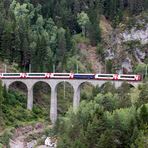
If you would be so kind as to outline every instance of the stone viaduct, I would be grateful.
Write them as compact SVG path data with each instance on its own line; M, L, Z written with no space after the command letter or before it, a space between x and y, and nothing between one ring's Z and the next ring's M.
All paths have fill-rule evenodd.
M68 82L73 88L74 93L73 98L73 109L75 109L79 106L80 98L80 87L83 83L87 82L93 85L93 86L97 86L97 84L100 88L104 83L108 82L104 80L89 80L91 79L85 80L81 79L77 80L71 79L16 79L12 78L14 79L2 79L3 86L4 85L6 85L6 88L9 89L9 86L13 83L17 82L21 82L26 85L27 91L27 109L32 110L33 106L33 89L34 85L38 82L44 82L48 84L50 86L51 90L50 110L50 119L53 124L54 124L57 119L57 85L62 82ZM120 87L123 82L124 81L111 81L109 82L113 83L116 88ZM127 82L131 85L135 87L136 87L142 82L134 81L130 81L132 82Z

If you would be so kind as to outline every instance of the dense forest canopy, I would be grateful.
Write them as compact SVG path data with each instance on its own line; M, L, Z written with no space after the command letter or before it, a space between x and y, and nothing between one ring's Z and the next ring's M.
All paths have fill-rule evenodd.
M148 5L147 0L95 0L91 1L87 0L56 0L58 1L52 0L0 0L0 57L2 60L7 59L10 63L17 62L21 70L28 71L30 63L32 67L32 71L51 71L54 64L57 65L57 71L62 71L67 68L66 65L67 57L74 54L76 50L72 38L72 36L76 34L81 33L90 39L92 45L96 45L97 43L101 41L101 31L99 26L100 16L103 15L109 20L111 21L114 27L122 21L123 18L123 14L126 10L129 15L138 14L142 11L147 9Z
M121 87L117 89L110 83L106 83L105 87L101 89L96 87L94 90L94 92L88 100L85 95L85 100L81 101L79 108L75 112L71 109L67 112L65 116L59 119L53 131L58 135L58 147L61 148L69 147L72 148L82 148L80 147L87 148L123 148L127 147L136 148L136 147L141 148L146 148L148 145L148 140L146 140L148 137L148 117L147 119L148 111L148 97L144 94L148 94L147 88L148 84L145 84L136 89L131 90L130 86L126 83L123 83Z

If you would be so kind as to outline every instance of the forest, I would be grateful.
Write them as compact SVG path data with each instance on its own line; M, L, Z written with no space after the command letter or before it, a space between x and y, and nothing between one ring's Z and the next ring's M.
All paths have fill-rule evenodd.
M73 56L80 53L79 52L76 46L78 40L83 40L83 37L75 36L80 33L84 36L90 40L90 44L94 46L101 42L101 30L99 24L100 19L101 15L105 16L107 20L111 21L111 23L114 28L123 20L125 11L130 16L139 14L143 11L146 11L148 7L148 3L147 0L96 0L92 1L86 0L80 1L82 0L43 0L0 0L0 58L10 63L18 63L18 68L22 71L29 71L29 64L31 64L32 73L33 72L53 71L53 65L56 65L55 68L56 71L67 71L74 70L72 65L76 65L76 61L73 60L69 63L70 59L76 58ZM79 57L77 60L80 61Z
M72 89L70 85L62 83L57 87L58 107L58 119L53 129L46 128L42 135L51 136L56 136L58 140L58 148L128 148L144 148L148 147L148 70L147 66L148 64L148 43L143 44L138 40L132 40L122 43L112 41L121 38L115 38L116 34L121 34L124 29L129 31L133 27L140 30L147 30L148 18L148 0L56 0L0 0L0 72L4 72L3 65L7 65L8 72L70 72L95 73L99 71L97 66L96 72L93 68L93 64L89 62L89 51L94 49L95 56L101 64L103 73L115 73L118 67L122 68L120 60L129 56L133 70L128 73L137 73L142 75L144 79L142 84L137 87L139 88L134 88L125 82L117 89L109 81L101 87L94 87L87 83L81 86L80 105L76 111L72 110ZM14 84L8 92L0 79L0 148L3 146L9 146L9 138L12 138L15 130L20 127L38 122L41 122L47 125L51 124L49 117L50 107L50 102L49 98L51 91L45 83L39 82L34 89L34 105L32 111L26 109L26 90L21 83ZM114 55L116 59L106 59L106 49L113 48L116 53L121 56ZM34 139L38 141L36 146L44 143L44 139L39 138L41 135L35 136L31 135L28 139ZM140 55L145 55L140 59L135 53L139 50ZM104 27L107 31L112 30L110 34L103 31ZM64 86L67 92L62 91Z
M148 133L148 94L148 84L145 84L137 89L131 90L127 83L125 83L117 90L109 83L102 88L103 89L95 88L93 91L93 95L82 101L81 102L80 106L77 111L73 112L72 108L66 113L65 117L59 118L52 134L57 133L59 138L58 145L59 148L71 147L69 148L110 148L108 147L115 148L125 147L136 148L146 148L148 145L148 139L147 141ZM136 95L133 94L136 93Z

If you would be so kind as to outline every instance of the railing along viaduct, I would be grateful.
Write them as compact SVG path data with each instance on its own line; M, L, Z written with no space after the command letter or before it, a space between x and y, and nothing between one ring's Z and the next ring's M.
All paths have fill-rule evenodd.
M12 78L14 79L2 79L3 86L4 84L8 90L10 86L13 83L17 82L21 82L26 85L27 91L27 109L32 110L33 106L33 91L34 85L38 82L44 82L48 84L50 86L51 90L51 94L50 109L50 119L53 124L56 122L57 118L57 85L62 82L68 82L73 88L74 93L73 98L73 109L75 109L79 106L80 98L80 85L86 82L87 82L93 85L93 86L97 86L98 85L100 87L108 81L102 80L89 80L91 79L86 80L78 79L80 80L68 79L16 79ZM110 81L116 88L120 87L123 82L124 81ZM136 81L130 81L129 84L135 87L136 87L142 82Z

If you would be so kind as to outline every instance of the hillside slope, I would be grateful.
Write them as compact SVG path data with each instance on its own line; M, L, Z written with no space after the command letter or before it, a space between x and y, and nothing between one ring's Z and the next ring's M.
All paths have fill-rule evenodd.
M85 62L90 64L92 69L92 72L98 73L102 73L103 71L103 66L101 61L98 55L97 56L96 48L98 47L92 47L91 45L87 45L83 43L80 43L79 42L78 47L82 53L86 58L86 61Z

